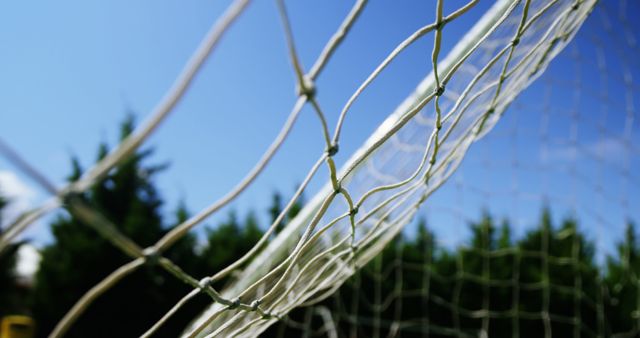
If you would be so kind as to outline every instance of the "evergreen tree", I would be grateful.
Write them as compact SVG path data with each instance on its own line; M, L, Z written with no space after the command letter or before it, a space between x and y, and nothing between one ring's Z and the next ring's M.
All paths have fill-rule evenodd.
M285 226L290 221L300 212L304 203L304 197L302 194L295 203L289 209L286 214L282 221L277 224L273 235L277 235ZM283 207L282 195L278 192L273 192L271 206L267 209L270 217L270 224L272 224L277 218L281 212L284 206Z
M275 192L272 196L272 201L271 205L268 210L270 218L270 223L275 222L282 210L282 197L279 192ZM280 221L276 226L274 233L275 234L279 233L283 228L284 226L284 221Z
M637 241L635 225L633 222L629 221L626 226L625 237L623 241L617 245L617 256L608 257L607 262L607 276L605 281L609 292L609 301L606 305L606 312L610 314L609 324L612 328L616 328L618 332L628 332L630 337L640 331L640 324L638 321L638 315L640 299L638 287L638 277L640 274L640 247Z
M18 248L24 243L20 242L9 244L0 254L0 318L6 315L12 314L20 309L21 307L19 303L17 278L15 269L16 265ZM0 236L3 232L3 211L10 202L0 194Z
M520 264L520 284L532 286L522 290L521 295L521 309L530 312L539 312L544 311L568 318L575 317L580 317L583 326L597 332L596 308L592 307L587 301L598 299L597 293L601 291L597 284L599 280L598 270L594 260L594 246L578 230L576 219L567 218L557 227L553 225L549 209L545 208L538 228L530 232L520 241L519 246L522 253L522 258ZM571 326L554 321L550 324L552 332L561 336L573 336L576 329L580 330L580 326ZM539 335L544 335L545 330L543 321L523 321L522 330Z
M595 302L601 289L593 245L579 232L576 220L567 217L557 227L553 224L550 211L543 208L538 226L516 241L512 238L509 221L504 219L498 228L489 213L485 211L478 221L470 224L471 235L467 245L452 249L440 248L422 218L418 220L417 231L413 236L399 235L371 262L356 273L340 290L336 296L321 303L335 313L338 336L346 337L353 333L364 336L383 335L393 331L394 324L415 325L416 332L408 328L396 335L411 338L427 327L430 337L447 337L461 333L466 336L478 336L483 329L482 310L487 309L496 315L491 318L485 334L490 337L512 336L515 332L521 337L539 337L545 334L545 320L533 316L543 312L546 306L551 319L549 328L554 336L580 336L587 332L598 332ZM606 332L620 332L621 325L609 323L609 316L622 316L629 322L635 309L635 286L623 280L626 287L624 311L617 313L606 310L607 325L613 326ZM639 257L633 231L629 231L627 244L621 244L620 255L626 257L625 263L612 262L630 267L633 257ZM281 325L267 331L266 336L296 336L301 334L297 328ZM289 313L289 319L304 322L307 310L301 308ZM324 322L313 317L311 325L320 331ZM518 297L518 316L513 316L514 297ZM575 318L582 319L578 324L572 324Z
M33 299L33 309L39 336L45 336L83 294L115 269L132 260L72 214L62 213L57 216L51 225L54 242L43 249L41 265L36 277L36 288ZM128 337L139 336L167 311L176 301L191 289L156 266L146 265L125 278L94 303L72 327L67 337ZM153 177L166 166L160 165L150 165L145 162L152 154L152 149L137 152L111 170L105 178L90 189L78 196L82 201L101 213L108 219L125 235L142 247L151 245L167 232L160 210L163 202L153 183ZM186 236L164 255L184 267L195 259L192 237ZM178 317L163 328L163 334L176 337L189 319ZM130 134L134 127L133 117L128 117L121 126L121 140ZM69 180L75 180L82 175L81 163L74 159L72 163L73 170ZM105 143L99 146L99 160L109 152ZM186 210L179 210L177 217L180 221L186 217Z
M202 267L201 274L210 276L231 264L241 257L252 248L254 244L258 242L262 234L256 218L254 214L250 212L246 217L243 223L240 223L235 212L231 212L227 219L214 228L207 229L207 242L201 254L202 260ZM214 288L219 289L224 285L224 281L219 281L213 284Z

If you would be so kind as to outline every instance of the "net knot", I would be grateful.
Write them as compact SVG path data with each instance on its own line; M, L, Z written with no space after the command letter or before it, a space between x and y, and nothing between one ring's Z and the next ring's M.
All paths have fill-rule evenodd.
M302 83L298 83L296 89L298 96L304 96L310 99L311 98L315 97L316 92L316 88L314 83L309 77L305 76L304 76L302 80Z
M574 2L574 3L571 8L573 9L571 10L577 10L580 6L581 1L578 1Z
M447 22L448 21L442 20L435 23L435 27L433 27L437 30L441 30L444 27Z
M204 289L209 286L211 282L211 278L209 277L204 277L199 281L199 285L201 289Z
M520 42L520 38L518 37L516 38L514 38L511 43L513 47L517 46L519 43Z
M334 191L333 192L334 196L335 196L339 195L342 191L342 187L339 181L338 184L334 187Z
M332 157L338 153L339 149L339 147L337 143L335 144L333 144L329 147L328 147L326 151L328 156L331 157Z
M252 311L257 311L258 308L261 303L261 300L257 299L252 302L250 306L251 306Z
M356 207L352 209L351 209L349 213L350 216L354 216L358 213L359 209L360 208Z
M142 253L145 259L145 263L152 266L157 264L159 259L160 255L156 247L152 246L145 248Z
M443 85L441 85L435 89L435 96L437 96L438 97L443 95L445 91L445 86Z
M233 300L232 300L230 304L226 307L230 310L233 310L239 307L240 305L240 300L241 299L237 298Z

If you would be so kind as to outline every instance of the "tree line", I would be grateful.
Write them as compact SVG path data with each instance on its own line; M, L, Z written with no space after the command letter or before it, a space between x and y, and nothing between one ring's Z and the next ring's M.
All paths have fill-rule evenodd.
M315 307L296 309L282 322L266 331L263 336L302 336L301 327L316 331L326 330L326 322L312 310L321 306L331 312L335 329L340 337L385 335L398 328L398 336L476 336L483 330L491 337L510 336L517 332L520 337L540 337L551 331L554 336L588 336L603 332L608 336L618 333L634 336L640 332L640 303L637 274L640 269L640 247L633 222L628 222L626 236L603 266L596 263L594 245L581 231L577 220L568 218L554 224L549 209L543 209L538 225L521 238L512 238L508 219L498 224L488 212L470 225L471 235L466 245L453 248L440 245L424 220L418 220L416 234L398 236L382 253L347 282L338 293ZM16 254L22 242L15 243L0 256L0 316L18 313L33 317L37 326L37 337L44 337L84 293L130 259L71 213L61 212L49 223L53 240L41 249L42 259L32 286L24 288L15 272ZM144 148L122 162L101 181L77 197L110 219L122 233L143 247L151 245L174 226L187 219L190 213L182 202L168 218L162 211L165 203L154 184L154 178L168 166L149 162L154 150ZM146 265L124 279L93 303L65 336L70 337L138 337L192 289L157 266ZM253 211L242 217L232 211L224 221L206 230L206 240L200 244L192 233L184 237L163 254L192 276L201 278L218 271L239 258L257 242L265 229ZM157 337L175 337L211 302L207 296L199 295L161 328ZM284 204L276 192L267 213L273 222ZM79 179L84 167L77 159L72 159L69 181ZM130 134L135 126L130 116L121 125L121 139ZM299 212L302 204L297 203L278 227L278 231ZM2 210L10 202L0 197L0 234L3 226ZM98 148L97 161L110 151L104 142ZM224 286L224 280L212 286L218 290Z
M607 257L604 264L595 262L595 246L581 231L577 220L568 217L556 223L552 220L550 209L544 207L537 225L520 238L514 239L510 232L511 226L507 219L499 223L487 212L470 224L471 236L465 244L452 248L440 244L423 219L418 220L416 234L398 236L379 255L352 278L333 296L316 306L328 309L333 315L333 326L339 337L589 337L636 337L640 335L640 300L638 274L640 270L640 246L637 242L635 224L628 221L624 240L616 246L615 253ZM327 323L315 309L297 309L288 317L294 325L280 324L278 336L302 336L302 331L321 332L327 329Z

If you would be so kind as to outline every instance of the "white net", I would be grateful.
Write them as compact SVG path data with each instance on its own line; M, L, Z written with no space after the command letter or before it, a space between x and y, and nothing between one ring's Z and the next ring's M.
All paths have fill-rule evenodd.
M442 41L447 39L447 28L458 23L478 1L472 1L444 14L443 1L434 2L434 19L402 42L377 67L347 102L340 114L325 115L315 94L315 81L338 46L362 13L367 1L358 0L309 72L301 68L284 2L278 2L296 76L299 96L280 134L246 178L224 197L171 231L150 248L143 249L121 234L112 223L73 196L91 186L139 146L166 116L187 89L193 77L229 26L245 8L249 1L237 0L214 26L180 77L145 125L78 181L63 189L57 189L7 147L2 145L3 153L57 197L50 202L18 219L0 238L0 248L14 238L30 223L63 202L68 210L85 221L133 259L87 293L70 311L52 334L62 335L91 302L127 275L147 262L156 263L195 289L144 335L150 335L161 329L162 324L185 303L200 293L208 294L214 302L185 332L185 336L256 336L300 305L321 301L330 296L350 277L380 253L414 216L420 207L456 170L472 144L490 133L512 102L529 84L542 75L550 62L571 40L594 7L596 1L570 1L506 0L496 2L446 56L441 55ZM325 140L325 149L318 149L319 158L281 215L285 214L325 163L328 169L328 184L275 239L270 236L281 219L276 220L260 242L239 261L212 276L199 280L188 275L160 254L195 226L232 201L260 174L284 141L305 104L309 104L318 115ZM351 106L359 96L395 58L414 42L426 38L432 39L431 72L418 87L382 124L363 146L339 170L333 157L338 151L341 131ZM488 304L483 305L484 315L470 314L460 307L460 291L454 300L446 300L458 317L481 318L485 327L492 316ZM229 279L228 288L220 292L213 289L210 283L224 278ZM366 317L353 314L352 325L365 325ZM459 318L450 330L458 334L464 334ZM328 126L330 119L338 122L332 133ZM543 309L542 318L550 318L548 309ZM463 278L454 278L461 290ZM386 325L398 328L402 320ZM404 294L400 280L399 294ZM494 158L489 151L485 158ZM327 313L317 310L325 318Z
M331 297L317 305L299 310L275 331L279 336L298 335L336 337L552 337L636 337L640 331L637 314L639 307L637 245L630 241L637 230L632 225L639 219L640 183L637 175L640 156L637 113L638 97L638 26L628 15L640 11L638 2L599 2L576 37L537 81L514 101L495 129L472 147L456 174L426 203L424 214L429 222L408 225L402 235Z
M328 296L361 266L379 253L413 216L417 209L432 192L442 184L457 167L471 143L491 129L513 98L546 67L547 63L570 38L593 5L577 6L573 3L499 2L472 30L442 62L438 62L439 41L446 32L445 25L431 24L414 36L432 31L436 34L433 61L434 71L403 104L390 116L356 155L345 165L346 169L332 178L332 182L245 271L227 292L244 300L258 299L270 314L286 313L298 305ZM203 317L202 323L212 322L213 334L252 335L269 325L260 313L252 314L226 312L223 306L215 305ZM345 210L344 203L332 203L342 195L346 198L349 209Z

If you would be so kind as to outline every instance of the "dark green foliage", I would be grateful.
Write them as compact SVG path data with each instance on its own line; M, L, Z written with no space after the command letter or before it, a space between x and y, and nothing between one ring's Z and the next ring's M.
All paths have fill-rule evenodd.
M275 222L282 210L282 199L281 195L277 192L276 191L273 195L272 199L272 203L269 209L268 210L270 218L271 223ZM284 222L279 222L276 226L275 234L279 233L282 229L284 226Z
M11 245L0 254L0 318L13 313L16 306L15 294L17 291L17 282L15 274L16 255L19 245Z
M628 222L624 241L617 246L617 256L609 258L607 262L608 274L606 277L606 283L608 287L609 297L605 311L608 313L615 313L619 315L613 316L609 319L612 327L620 328L618 331L630 333L626 336L632 336L637 333L640 328L640 321L638 316L640 309L640 295L638 286L640 281L638 278L640 274L640 247L636 237L636 229L633 222Z
M319 304L331 310L339 336L388 336L395 327L399 337L427 336L431 337L478 336L484 331L488 337L508 337L517 333L521 337L542 337L550 333L558 337L590 336L603 332L606 337L620 332L635 337L640 331L640 291L640 248L633 223L629 221L625 240L618 245L616 255L608 258L605 270L594 262L594 245L580 233L577 220L568 218L554 224L549 209L544 209L536 227L521 238L513 238L508 220L497 221L487 212L470 224L471 236L464 245L454 248L440 245L424 219L419 219L415 233L399 235L371 262L346 283L337 294ZM42 250L42 261L33 292L32 311L37 324L39 336L45 336L83 294L115 269L131 260L91 228L72 215L65 213L57 216L51 224L54 242ZM78 197L115 224L118 230L142 247L152 245L172 227L188 219L189 214L184 204L179 204L172 222L164 221L161 209L163 202L153 183L153 178L167 166L147 164L152 151L143 149L121 163L100 182ZM99 298L73 326L66 337L135 337L143 333L191 289L157 266L145 265ZM231 211L225 221L207 230L204 243L199 244L194 235L186 235L163 254L195 278L210 276L243 256L260 238L267 225L261 227L254 213L237 214ZM16 243L0 259L0 315L8 311L16 299L14 274ZM183 308L157 333L157 337L175 337L212 300L200 294L196 299ZM324 324L312 307L293 310L287 317L290 322L308 322L311 328L321 329ZM300 326L281 323L266 331L263 336L301 336ZM268 211L272 223L283 209L283 198L276 193ZM276 234L301 210L302 202L297 202L276 227ZM82 166L74 158L70 181L82 176ZM120 130L123 138L133 130L133 120L127 119ZM98 159L108 154L107 144L101 144L98 151ZM221 290L227 281L223 279L212 285ZM0 198L0 211L7 204ZM485 310L489 310L490 319L486 320Z
M55 325L83 294L113 271L131 260L89 226L70 213L57 215L51 226L54 242L42 249L42 259L32 296L32 307L38 330L38 336L47 336ZM148 149L137 152L110 172L104 179L78 198L110 220L123 234L142 247L152 245L171 228L187 219L190 215L182 202L175 212L175 221L169 224L163 220L161 209L163 202L153 183L153 178L167 166L147 164L152 151ZM71 328L66 337L138 337L164 314L183 296L192 289L157 266L144 266L118 283L104 295L96 300ZM235 213L231 211L227 220L207 231L205 243L199 246L194 235L189 234L174 244L164 255L196 279L211 275L229 265L250 250L263 234L255 215L250 212L240 221ZM212 300L200 294L163 326L156 336L177 337L186 326ZM70 181L80 178L83 171L79 160L73 159ZM133 120L129 117L121 127L121 138L128 136L133 131ZM276 194L270 214L275 218L281 210L280 197ZM283 222L287 222L299 212L302 204L296 203L288 212ZM107 144L100 144L98 151L98 161L108 154ZM220 289L226 281L222 280L212 286ZM2 286L2 291L11 290Z
M201 255L202 275L211 275L221 270L241 257L252 248L255 243L259 240L262 234L254 214L249 213L242 225L238 220L236 214L231 212L226 220L213 229L207 229L207 245ZM219 289L223 286L224 280L213 284L214 288Z
M15 271L17 255L18 250L23 243L24 242L19 242L10 245L1 252L0 253L0 318L6 315L19 313L23 311L20 303L21 299L20 295L21 291L19 287L17 277ZM0 236L3 231L3 211L10 202L1 195L0 196Z
M599 332L609 336L615 333L625 333L627 337L637 336L640 324L636 318L640 305L637 276L640 271L640 249L636 240L633 224L629 223L625 242L618 245L618 256L609 258L605 271L594 262L594 245L579 232L577 221L569 217L554 225L549 209L543 209L539 224L518 241L512 238L508 220L503 220L498 228L489 213L485 212L479 221L470 224L471 236L466 245L453 249L438 245L433 234L429 231L424 220L419 220L416 233L412 236L400 235L376 258L345 284L336 295L320 304L331 310L339 337L367 336L436 337L483 336L483 330L488 337L542 337L546 334L561 337L591 336ZM287 318L300 324L307 321L312 329L320 331L324 324L317 315L309 317L310 309L294 310ZM267 331L266 336L275 336L276 332L289 336L302 335L298 325L281 325ZM484 321L483 309L489 309L492 317ZM403 328L392 335L394 326Z
M304 196L300 196L300 198L290 207L282 221L277 224L274 233L274 235L279 233L289 221L293 219L301 210L304 203ZM271 205L268 209L268 211L270 218L270 223L275 222L279 215L282 211L284 206L283 205L282 197L279 192L274 192Z
M69 214L60 214L51 225L54 242L42 250L42 261L36 277L36 287L33 294L33 311L38 327L38 336L45 336L83 294L115 269L131 260L76 217ZM128 337L140 335L174 304L189 288L156 266L145 266L123 280L96 301L69 331L67 337ZM97 210L113 223L122 233L143 247L151 245L168 230L161 217L160 210L163 202L152 182L153 178L164 166L146 165L146 159L152 154L152 150L144 150L133 155L110 172L106 178L78 197ZM189 235L180 241L164 255L188 271L195 260L195 239ZM192 309L185 312L166 326L164 332L168 336L176 336L196 312ZM127 136L133 129L133 121L130 117L122 124L121 137ZM80 177L82 170L78 161L74 159L71 181ZM99 149L99 159L107 155L107 146L103 144ZM186 217L186 211L183 207L177 210L178 221Z

